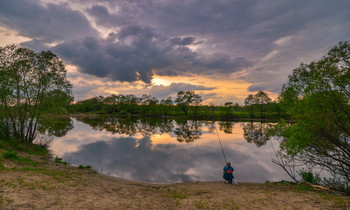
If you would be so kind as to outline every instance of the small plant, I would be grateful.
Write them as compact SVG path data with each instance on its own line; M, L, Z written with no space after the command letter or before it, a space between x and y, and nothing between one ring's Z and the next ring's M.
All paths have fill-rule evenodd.
M58 158L56 155L54 162L55 160L55 163L63 164L67 165L68 163L66 161L62 161L62 158Z
M315 177L311 171L300 171L299 174L302 178L303 183L304 182L308 182L312 184L319 184L317 179Z
M20 157L16 154L19 154L17 152L10 150L12 151L8 151L3 154L4 158L11 159L17 159Z
M85 166L83 165L79 165L78 168L81 169L90 169L93 168L89 165Z

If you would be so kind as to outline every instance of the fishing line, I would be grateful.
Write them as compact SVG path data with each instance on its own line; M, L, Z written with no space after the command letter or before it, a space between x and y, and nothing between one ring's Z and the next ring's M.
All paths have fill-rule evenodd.
M217 128L215 126L217 137L218 135L218 139L220 144L224 159L225 159L225 163L227 163L227 161L224 151L220 138L218 132Z

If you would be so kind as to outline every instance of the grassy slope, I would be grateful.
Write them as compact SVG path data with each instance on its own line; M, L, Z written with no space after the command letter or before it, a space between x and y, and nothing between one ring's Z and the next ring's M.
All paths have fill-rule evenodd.
M133 182L98 174L94 170L83 167L78 168L67 165L58 159L53 160L48 151L32 145L10 144L0 140L0 208L64 208L116 208L120 209L135 208L147 208L151 209L166 208L189 208L194 209L199 208L232 209L294 209L329 209L338 208L343 209L350 208L350 199L346 196L337 195L322 191L317 191L308 186L283 183L269 183L263 184L243 183L239 186L234 186L218 182L192 182L177 184L154 184Z

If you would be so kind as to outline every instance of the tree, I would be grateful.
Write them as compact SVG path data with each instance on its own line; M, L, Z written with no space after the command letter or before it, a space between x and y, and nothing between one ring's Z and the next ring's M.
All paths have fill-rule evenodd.
M146 94L143 94L141 98L140 97L140 102L143 106L143 113L146 114L144 113L148 112L148 114L156 114L157 112L157 107L158 101L154 96Z
M233 102L225 102L223 107L225 115L227 120L229 119L233 111L234 106Z
M63 105L67 103L59 103L63 100L70 101L72 98L71 90L72 86L66 78L66 70L62 61L56 55L49 51L45 51L37 53L27 48L20 47L16 45L11 45L0 48L0 121L2 132L5 136L12 139L16 139L29 142L33 142L37 134L39 121L42 119L44 113L52 103L52 99L58 100L55 106Z
M161 100L160 103L161 110L163 115L167 115L169 110L172 105L173 107L173 101L171 97L167 97L169 98L163 99Z
M119 102L119 96L114 94L110 95L112 96L108 96L103 99L103 103L105 104L104 108L104 112L111 113L117 113L118 111L117 105Z
M194 93L196 92L192 91L188 91L184 92L185 91L179 91L177 94L177 99L176 97L175 101L179 107L180 106L183 112L187 115L188 115L188 111L191 104L192 105L194 109L194 115L197 115L198 109L198 107L202 101L201 96Z
M246 97L248 98L245 98L244 102L245 106L249 106L250 108L250 117L253 118L254 116L254 109L253 104L255 104L255 99L253 94L250 94Z
M294 69L292 75L290 75L288 83L283 87L280 99L280 103L295 123L290 124L282 122L277 125L274 132L284 138L281 144L281 150L285 151L290 157L294 157L299 161L310 166L317 166L327 171L335 176L335 180L345 184L341 186L349 186L350 180L350 72L350 44L347 42L339 42L339 44L331 49L328 54L318 61L312 62L309 64L301 64L298 68Z
M264 105L270 103L271 101L271 100L268 96L268 94L262 91L260 91L254 95L254 101L257 105L258 103L260 107L260 117L263 118L265 117L265 109Z

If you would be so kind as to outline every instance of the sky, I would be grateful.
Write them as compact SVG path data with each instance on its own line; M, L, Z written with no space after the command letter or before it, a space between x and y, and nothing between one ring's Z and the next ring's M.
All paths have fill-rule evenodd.
M169 96L175 97L177 92L183 90L192 90L201 95L206 104L213 103L219 105L229 101L242 104L246 96L261 90L267 92L271 98L275 98L288 80L288 75L302 63L307 63L319 59L340 41L350 41L350 0L248 0L181 0L177 1L165 0L11 0L0 0L0 47L14 43L38 51L49 50L58 55L65 63L68 71L67 77L73 85L73 94L76 100L82 100L99 95L106 96L113 94L151 94L160 100Z

